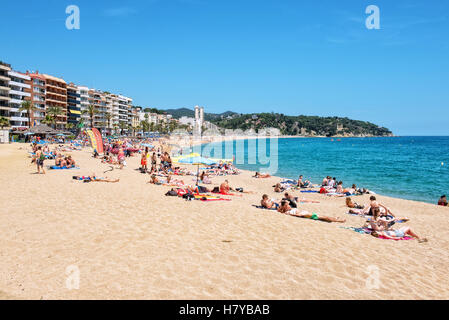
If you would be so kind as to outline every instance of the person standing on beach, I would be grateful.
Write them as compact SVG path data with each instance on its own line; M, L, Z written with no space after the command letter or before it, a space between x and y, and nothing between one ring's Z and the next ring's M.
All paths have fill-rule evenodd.
M42 148L43 147L39 146L36 153L36 156L37 172L38 170L37 174L40 174L40 168L42 168L42 174L45 174L45 171L43 166L44 164L45 156L42 150Z

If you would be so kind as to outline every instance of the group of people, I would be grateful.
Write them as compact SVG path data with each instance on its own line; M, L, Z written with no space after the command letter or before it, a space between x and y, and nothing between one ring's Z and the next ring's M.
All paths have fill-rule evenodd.
M72 156L68 155L64 156L60 151L63 146L58 146L52 151L50 151L50 147L46 144L42 145L39 145L34 141L31 146L32 148L32 158L31 163L35 163L37 167L37 174L45 174L44 161L47 160L54 160L54 167L63 168L72 168L76 167L76 163Z

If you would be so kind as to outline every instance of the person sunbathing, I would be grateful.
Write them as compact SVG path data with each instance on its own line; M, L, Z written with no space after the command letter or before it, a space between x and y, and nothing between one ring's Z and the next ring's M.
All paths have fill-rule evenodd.
M287 192L284 194L284 198L281 200L285 200L288 201L291 208L297 208L297 205L298 197L294 197Z
M157 185L161 185L162 184L159 180L155 174L154 173L151 177L150 181L146 182L149 183Z
M302 188L308 188L311 184L311 182L309 180L303 181L303 177L301 174L298 179L297 186L297 187Z
M390 209L383 205L378 202L375 196L371 196L370 199L370 213L369 211L368 215L373 215L373 211L375 208L379 208L382 215L390 215L394 217L396 216L391 212L391 210Z
M70 156L68 156L66 162L68 168L71 168L76 166L75 160Z
M355 209L362 209L365 207L361 205L360 205L355 202L354 203L350 197L347 197L346 200L346 205L348 208Z
M279 183L277 183L274 187L274 192L279 193L283 192L284 190L285 192L285 188Z
M418 240L419 243L429 242L427 238L423 238L419 236L413 231L412 231L410 227L404 226L399 229L395 230L373 231L371 235L377 238L381 237L389 239L398 240L399 240L405 237L405 236L409 236Z
M257 178L267 178L271 177L271 175L267 173L262 173L256 172L254 176L252 177Z
M442 195L438 201L438 205L441 206L448 206L448 202L446 196L447 195Z
M340 194L344 193L343 192L343 182L341 181L339 182L338 183L335 193Z
M342 219L338 217L336 218L320 215L319 215L315 213L310 213L306 211L302 211L301 213L296 212L299 210L296 208L291 208L287 201L286 200L282 200L280 205L278 209L278 212L289 215L302 218L306 218L314 220L318 220L328 222L335 222L342 223L346 222L346 219Z
M92 175L88 176L73 176L72 178L75 180L79 180L85 182L104 182L115 183L120 181L120 179L112 179L108 177L97 177L94 172Z
M279 207L279 203L278 203L273 199L269 199L268 195L264 194L262 197L261 204L262 207L267 209L271 209L273 208L277 209Z
M220 185L219 190L219 192L223 194L228 194L232 189L229 185L229 184L228 180L226 180Z

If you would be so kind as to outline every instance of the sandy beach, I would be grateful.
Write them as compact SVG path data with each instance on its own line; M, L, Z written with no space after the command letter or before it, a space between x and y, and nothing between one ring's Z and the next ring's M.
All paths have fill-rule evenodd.
M344 224L321 222L287 216L251 206L259 203L262 193L278 198L272 187L280 178L254 179L249 171L236 176L212 177L214 186L228 178L231 186L256 192L232 197L232 201L203 202L163 196L171 187L146 184L150 177L135 170L140 164L140 156L129 158L126 169L103 173L110 167L91 157L91 148L71 152L81 170L47 171L46 175L35 175L36 168L29 161L26 144L0 145L0 235L0 299L449 299L449 281L446 269L449 265L448 208L425 203L378 196L398 216L407 216L411 220L403 225L411 226L418 234L428 238L429 242L382 240L341 227L361 227L364 221L361 217L346 215L345 199L316 194L292 193L302 198L320 201L319 204L301 204L300 209L348 219ZM121 178L119 183L82 183L72 179L72 175L88 175L94 172L101 177ZM79 270L79 289L68 288L67 282L71 270ZM369 194L355 198L358 203L368 203ZM378 270L379 282L372 281L373 270ZM193 184L191 175L184 178L184 182Z

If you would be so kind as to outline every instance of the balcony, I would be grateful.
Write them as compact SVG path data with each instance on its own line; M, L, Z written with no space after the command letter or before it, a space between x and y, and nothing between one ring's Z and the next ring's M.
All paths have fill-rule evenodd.
M31 94L27 92L14 90L10 90L9 94L12 95L16 95L20 96L31 97Z
M28 121L28 119L29 118L25 117L11 116L10 119L12 121Z
M11 81L9 82L10 86L15 86L28 89L31 89L31 86L29 84L13 81Z

